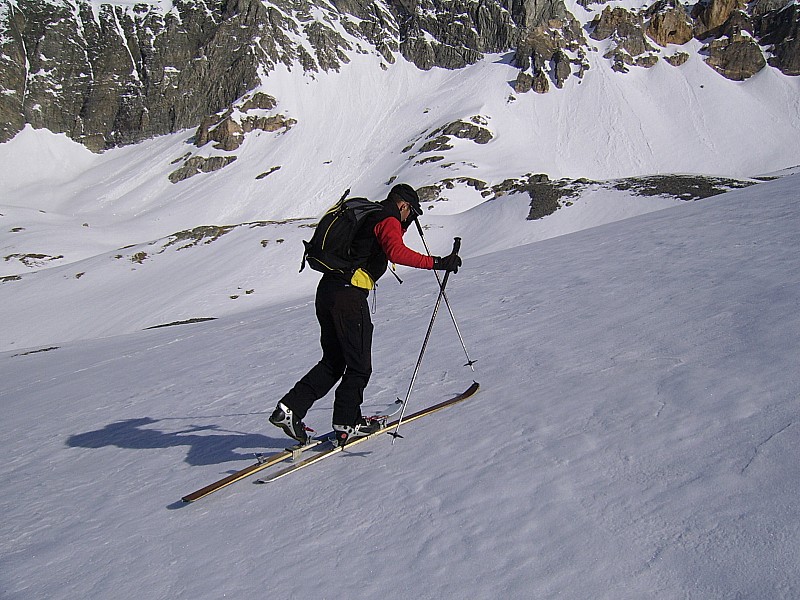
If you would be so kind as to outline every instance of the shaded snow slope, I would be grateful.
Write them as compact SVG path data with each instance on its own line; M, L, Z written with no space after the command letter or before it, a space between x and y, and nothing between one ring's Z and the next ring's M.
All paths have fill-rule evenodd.
M304 239L310 238L313 219L255 222L229 227L204 227L106 253L1 281L0 288L4 301L0 306L0 317L6 324L0 350L29 348L136 331L161 324L197 318L222 317L310 295L319 276L309 269L298 275ZM456 234L464 239L462 254L468 262L475 257L682 203L674 197L639 197L630 192L589 186L565 208L542 220L526 221L532 199L525 193L509 194L455 215L425 215L425 237L432 254L448 254ZM53 243L74 233L58 221L45 225L41 218L42 231ZM405 242L421 251L425 250L416 230L407 233ZM388 276L379 285L378 298L397 284ZM399 266L398 271L403 278L412 270Z

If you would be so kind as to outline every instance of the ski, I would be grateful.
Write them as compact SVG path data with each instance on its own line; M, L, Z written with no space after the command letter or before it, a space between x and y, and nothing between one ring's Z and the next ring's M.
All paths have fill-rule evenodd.
M274 453L265 455L256 455L256 463L235 472L190 494L183 497L182 502L191 503L243 479L288 459L298 460L300 454L317 446L334 437L334 432L332 431L326 434L312 438L308 443L295 445ZM375 418L389 419L401 411L402 401L398 399L389 414L377 414Z
M299 454L325 442L334 435L332 431L325 435L313 438L307 444L298 444L272 454L264 455L256 455L257 462L247 467L237 471L182 498L183 502L188 503L193 502L234 483L238 481L290 458L297 458Z
M324 450L301 460L268 477L255 480L254 483L262 484L273 482L299 470L307 467L367 440L386 433L397 426L399 421L395 421L385 425L377 431L369 435L357 438L343 446L334 445L333 440L327 443ZM467 390L450 399L421 410L405 417L402 423L411 422L470 398L478 391L479 385L476 381Z

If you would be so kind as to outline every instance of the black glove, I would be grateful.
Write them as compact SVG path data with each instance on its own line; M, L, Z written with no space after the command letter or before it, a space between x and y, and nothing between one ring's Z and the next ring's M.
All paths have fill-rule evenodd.
M457 273L458 269L462 264L462 260L457 254L451 253L450 255L443 257L434 257L434 264L433 268L436 270L452 271L453 273Z

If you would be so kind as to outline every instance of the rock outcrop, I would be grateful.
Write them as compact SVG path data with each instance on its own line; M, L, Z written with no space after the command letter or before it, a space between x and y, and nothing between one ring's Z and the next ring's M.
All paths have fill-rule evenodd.
M792 2L782 7L771 4L767 2L757 1L753 8L755 24L754 30L762 45L767 45L767 49L770 54L769 64L787 75L795 76L800 75L800 6L796 3Z
M200 173L209 173L223 168L236 160L237 156L218 156L205 158L197 156L194 156L184 161L182 166L169 175L169 180L173 183L177 183Z
M647 36L661 47L667 47L668 44L681 45L685 44L693 38L693 23L684 6L677 0L659 0L645 12L645 17L649 19L646 29Z
M374 53L384 65L407 59L421 69L457 69L475 62L488 53L508 53L519 72L513 86L516 93L545 93L585 74L596 42L610 40L606 54L608 67L624 73L632 68L653 66L661 57L675 65L683 64L690 51L674 51L694 37L704 42L702 53L710 67L728 79L743 80L768 65L792 76L800 74L800 7L792 0L703 0L691 5L675 0L658 0L642 10L630 10L608 3L590 24L580 22L561 0L389 0L379 3L369 0L174 0L170 3L103 3L84 0L5 0L0 7L0 142L10 139L27 124L64 133L95 151L189 128L198 128L197 138L234 150L248 130L289 130L292 118L273 112L274 106L254 109L237 106L278 65L312 72L341 70L355 54ZM580 0L583 5L597 12L594 0Z
M763 55L760 48L751 35L745 32L737 32L735 34L711 41L704 49L708 54L706 63L728 79L739 81L747 79L762 69L766 64L766 60Z
M612 60L612 67L615 71L626 72L629 66L653 66L658 59L652 53L655 49L648 43L645 35L644 14L635 13L619 7L614 8L606 7L601 14L593 20L590 26L592 30L590 35L593 40L610 40L614 43L611 48L603 57Z
M211 142L215 142L214 147L221 150L234 151L240 147L247 133L257 130L268 132L287 132L296 124L296 120L281 114L270 114L277 105L276 99L260 91L251 96L246 96L240 106L234 106L223 113L207 116L203 119L195 134L195 145L201 147Z

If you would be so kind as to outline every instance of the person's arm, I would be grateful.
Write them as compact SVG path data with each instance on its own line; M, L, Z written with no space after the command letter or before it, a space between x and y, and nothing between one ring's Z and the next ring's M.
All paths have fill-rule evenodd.
M405 245L402 238L403 232L400 221L394 217L388 217L376 224L374 231L380 245L390 262L420 269L433 269L434 263L433 257L416 252Z

